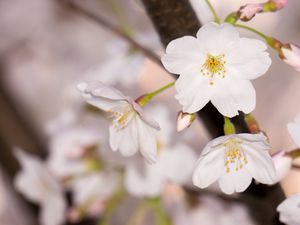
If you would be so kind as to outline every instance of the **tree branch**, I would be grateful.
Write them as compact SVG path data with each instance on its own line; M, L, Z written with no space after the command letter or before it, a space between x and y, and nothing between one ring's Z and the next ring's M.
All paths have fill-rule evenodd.
M152 51L141 45L127 34L123 32L123 30L116 27L111 24L103 18L93 13L87 9L81 6L73 0L58 0L58 2L62 3L67 7L75 11L79 14L100 25L113 33L117 36L123 39L129 43L132 47L137 49L143 53L143 54L154 62L161 66L162 66L161 61L159 56L157 55Z

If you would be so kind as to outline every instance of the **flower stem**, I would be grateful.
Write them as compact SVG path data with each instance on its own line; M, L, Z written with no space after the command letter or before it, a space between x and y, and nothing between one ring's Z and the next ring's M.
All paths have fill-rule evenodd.
M133 37L135 33L133 28L132 27L129 23L126 17L123 12L122 8L114 1L116 0L105 0L106 2L111 8L113 12L116 16L119 22L124 33L130 37Z
M234 124L231 122L230 118L226 117L224 117L224 134L227 135L235 134L236 132Z
M162 205L161 200L160 198L153 198L148 200L149 205L154 211L156 218L156 225L172 225L172 221L170 217L167 213L165 209Z
M251 27L241 24L232 24L235 26L240 28L245 29L254 33L258 35L264 39L272 48L273 46L272 47L273 39L273 38L268 36L261 32Z
M221 23L221 19L220 18L216 12L213 6L209 0L205 0L211 11L214 17L215 22L219 24Z
M174 86L175 82L175 81L172 82L152 92L146 94L139 97L136 101L139 105L144 106L148 104L154 97L168 89L173 86Z

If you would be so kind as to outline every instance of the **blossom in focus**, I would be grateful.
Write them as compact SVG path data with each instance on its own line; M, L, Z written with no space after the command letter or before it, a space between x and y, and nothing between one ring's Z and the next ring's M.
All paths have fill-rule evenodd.
M157 149L155 132L159 129L159 125L153 120L147 117L140 106L134 101L117 90L100 82L91 82L87 83L82 83L77 86L83 97L88 103L105 111L112 117L112 123L109 129L110 138L109 139L110 146L114 152L115 151L119 150L123 156L131 156L139 151L149 163L153 163L156 161Z
M259 40L246 38L240 38L238 32L235 27L227 23L219 25L215 23L209 23L200 28L197 34L197 38L190 36L185 36L174 40L169 43L166 50L166 54L162 58L162 62L165 68L170 72L180 75L175 84L177 92L176 98L183 106L183 112L193 113L199 111L210 101L224 116L231 117L238 115L238 110L248 114L255 108L256 102L256 95L255 90L250 80L254 79L263 75L268 69L271 64L271 60L268 53L265 51L267 47L265 43Z
M153 165L151 165L141 162L143 161L136 160L128 164L126 168L125 179L125 186L128 192L134 196L143 197L155 197L159 196L162 192L165 186L168 182L176 184L183 184L187 182L191 176L193 169L193 165L196 161L196 156L193 150L187 146L183 144L179 144L171 148L166 149L162 149L159 153L157 163Z
M276 170L277 178L277 182L278 182L285 178L289 172L291 168L292 164L292 158L289 156L287 156L285 151L279 151L279 152L272 156L272 159Z
M300 225L300 194L299 194L292 196L283 201L277 208L278 213L279 211L280 217L280 221L285 224L290 225Z
M24 152L20 150L16 150L16 156L20 163L22 167L22 169L17 175L14 182L16 189L20 192L27 198L33 202L40 205L41 209L40 220L41 225L58 225L63 224L64 220L66 205L64 198L63 191L62 187L60 185L50 173L47 169L45 165L39 159Z
M289 65L295 69L295 70L300 72L300 50L299 46L292 44L286 44L288 45L283 45L281 48L280 56L283 60L285 62Z
M248 21L252 19L256 14L262 12L263 10L263 4L262 4L256 3L258 4L247 4L243 6L238 10L237 14L240 20L244 21Z
M104 211L106 207L106 202L112 197L115 192L117 188L117 174L110 172L102 172L98 173L91 173L85 176L80 177L75 180L73 184L71 189L74 196L74 205L72 209L74 213L75 211L80 212L77 221L80 220L80 213L82 217L83 216L99 217Z
M193 176L193 184L201 188L205 188L216 181L218 181L219 186L222 191L227 194L231 194L235 192L242 192L251 184L252 178L263 184L274 184L276 181L276 172L269 151L271 147L268 143L266 138L262 133L256 134L250 134L246 133L244 134L236 134L219 137L209 142L203 150L196 166Z

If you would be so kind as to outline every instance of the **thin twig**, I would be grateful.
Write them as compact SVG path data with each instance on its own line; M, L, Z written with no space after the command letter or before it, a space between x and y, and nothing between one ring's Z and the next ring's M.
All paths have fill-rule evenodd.
M292 169L300 170L300 165L293 164L292 167Z
M71 8L85 17L95 22L113 33L118 36L122 38L129 43L132 47L137 49L154 62L158 64L158 65L162 67L162 65L159 56L149 49L141 45L129 36L122 31L122 30L117 27L114 26L107 21L105 19L78 5L75 1L71 0L58 0L58 1Z

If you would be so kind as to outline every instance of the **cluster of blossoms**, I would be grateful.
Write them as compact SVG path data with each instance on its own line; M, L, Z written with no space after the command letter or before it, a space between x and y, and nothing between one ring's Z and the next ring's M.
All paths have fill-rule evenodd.
M107 210L111 210L110 205L124 194L124 190L134 196L152 199L165 198L167 203L171 188L184 193L184 188L194 186L204 189L217 181L221 191L227 194L245 191L254 180L263 184L272 185L278 182L286 176L292 166L292 153L281 151L272 157L270 144L266 135L258 130L254 133L235 133L230 119L240 113L250 114L256 107L256 93L251 81L266 74L272 62L267 51L267 44L260 40L241 37L236 27L228 22L221 23L210 22L200 28L195 37L191 36L184 36L170 42L161 60L163 65L168 72L180 75L176 81L154 92L143 95L135 100L102 81L91 81L78 83L77 90L83 99L101 114L101 119L88 128L82 127L82 118L69 112L50 126L50 155L45 163L39 159L18 149L15 154L21 163L23 169L16 178L15 184L18 190L34 202L42 206L41 223L47 225L59 225L65 220L65 214L70 221L77 221L86 216L103 216ZM204 108L210 101L224 118L225 125L232 129L224 129L225 135L214 139L207 143L197 160L197 154L191 147L180 141L171 142L173 127L165 107L160 106L156 111L147 110L145 106L159 93L174 84L177 93L175 97L183 107L177 118L177 130L181 131L190 126L196 117L195 113ZM257 13L279 10L285 5L285 1L271 0L263 4L251 4L241 7L237 14L240 20L248 21ZM299 224L299 196L295 196L278 206L282 222L292 225ZM198 211L201 207L188 211L181 198L179 212L172 216L176 224L196 224L201 218ZM294 45L281 45L277 48L285 61L299 71L300 49ZM288 125L288 130L300 149L300 122L299 118L293 123ZM118 65L126 67L123 60L116 59L110 64L106 64L110 71ZM72 207L67 206L64 195L66 190L72 193ZM134 71L143 59L134 52L130 59L135 62ZM99 131L97 124L107 126L106 131ZM126 80L125 84L132 84L132 80ZM183 223L187 217L191 222ZM116 78L115 84L121 82ZM113 69L113 77L117 74ZM106 118L111 122L108 126ZM37 188L33 193L32 187Z

